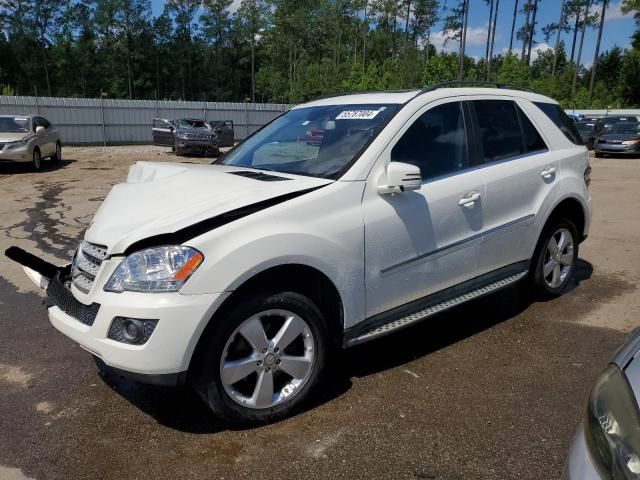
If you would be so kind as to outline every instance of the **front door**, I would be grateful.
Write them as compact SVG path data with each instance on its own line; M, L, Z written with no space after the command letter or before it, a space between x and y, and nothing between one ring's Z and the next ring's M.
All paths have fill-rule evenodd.
M363 214L365 226L365 262L366 316L370 317L475 277L483 228L483 206L485 190L481 173L470 164L467 137L468 116L462 101L448 101L431 103L418 111L392 141L380 158L369 177L363 200ZM410 163L420 167L423 181L421 190L381 196L376 187L377 177L390 161Z
M174 127L169 120L156 118L153 121L153 126L152 131L153 141L154 145L163 146L174 146L175 144L174 132L175 128Z

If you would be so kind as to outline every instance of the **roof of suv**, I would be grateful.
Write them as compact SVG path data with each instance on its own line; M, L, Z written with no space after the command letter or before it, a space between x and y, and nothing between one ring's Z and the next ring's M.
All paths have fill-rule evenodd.
M488 94L524 98L534 102L557 103L556 101L548 97L542 95L527 91L505 88L459 87L442 87L429 90L419 90L419 89L399 91L378 91L339 95L317 99L304 104L299 105L293 108L303 108L313 106L349 104L403 104L419 96L424 95L434 99L451 97L456 96L487 95Z

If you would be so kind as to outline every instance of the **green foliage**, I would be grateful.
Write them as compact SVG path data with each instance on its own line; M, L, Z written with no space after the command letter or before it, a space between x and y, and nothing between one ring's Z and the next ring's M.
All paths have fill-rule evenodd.
M15 96L15 92L13 88L9 85L0 85L0 95L7 96Z
M0 0L0 82L4 94L69 96L123 98L240 101L253 98L257 101L296 103L333 92L417 88L459 78L459 53L437 52L429 40L437 24L450 40L460 38L463 19L463 0L241 0L237 12L230 11L233 0L165 0L163 13L153 19L150 0ZM588 92L591 70L580 66L575 96L570 94L575 66L567 58L584 19L574 14L585 7L585 0L565 0L563 16L554 12L555 22L544 26L530 24L528 30L539 44L543 32L553 46L558 29L564 34L568 44L560 43L556 59L552 50L542 51L530 65L514 54L496 55L491 60L491 78L500 82L523 85L557 99L567 108L640 105L640 33L636 34L629 50L615 47L599 55L593 93ZM486 60L464 57L464 79L483 80L486 74ZM640 0L623 0L622 9L634 15L640 32ZM489 1L473 3L473 15L489 15ZM527 2L520 2L517 26L525 21ZM597 28L597 14L587 18L587 28ZM547 2L538 1L538 8L547 8Z

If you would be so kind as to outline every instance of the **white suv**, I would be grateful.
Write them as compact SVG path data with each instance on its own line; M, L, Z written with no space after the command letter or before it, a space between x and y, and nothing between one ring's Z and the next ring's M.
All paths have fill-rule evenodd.
M55 327L94 355L103 367L150 383L175 384L189 380L214 412L234 423L264 422L285 416L310 397L335 346L349 347L407 327L451 307L523 280L528 287L548 296L562 293L576 264L578 246L587 236L591 216L588 155L572 122L553 100L530 92L504 88L433 88L429 90L355 94L321 99L290 109L211 165L140 162L131 167L126 183L116 185L98 210L70 266L59 269L13 247L7 254L27 266L28 275L47 290L51 305L48 318Z

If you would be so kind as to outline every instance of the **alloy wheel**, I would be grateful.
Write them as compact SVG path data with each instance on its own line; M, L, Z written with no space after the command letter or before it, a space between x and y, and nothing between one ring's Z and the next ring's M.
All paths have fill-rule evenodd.
M557 289L564 283L571 271L574 260L574 243L573 236L567 228L560 228L553 233L548 241L543 262L543 277L547 286L553 289Z
M288 310L270 309L254 315L242 322L229 338L223 350L220 366L220 378L225 391L233 401L247 408L262 409L273 407L293 398L303 387L312 373L315 357L315 341L310 327L302 317Z

